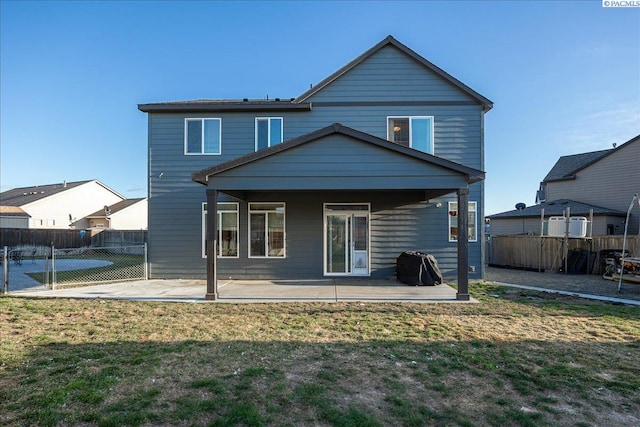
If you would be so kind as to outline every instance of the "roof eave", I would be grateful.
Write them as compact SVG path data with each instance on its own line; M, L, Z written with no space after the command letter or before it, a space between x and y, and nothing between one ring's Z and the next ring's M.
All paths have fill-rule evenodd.
M543 181L543 183L558 182L567 181L576 180L576 175L569 175L571 176L567 176L560 178L556 178Z
M248 103L219 104L213 103L191 103L171 104L163 103L141 104L137 105L139 110L146 113L201 112L227 112L250 111L310 111L312 107L310 103L291 103L289 102L283 103L275 101L271 103L256 104Z

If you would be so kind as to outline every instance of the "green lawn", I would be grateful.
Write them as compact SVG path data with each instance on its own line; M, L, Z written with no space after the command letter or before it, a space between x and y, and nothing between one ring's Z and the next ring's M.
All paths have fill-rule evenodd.
M156 425L195 426L475 426L479 425L514 426L634 426L640 424L640 309L473 283L470 290L481 304L381 304L371 303L193 304L0 297L0 426L139 426Z

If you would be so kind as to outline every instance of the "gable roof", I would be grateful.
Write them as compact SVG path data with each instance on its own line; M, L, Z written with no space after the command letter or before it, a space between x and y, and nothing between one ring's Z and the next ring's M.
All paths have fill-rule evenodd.
M32 217L22 209L20 207L12 206L1 206L0 204L0 216L4 216L6 217L10 216L15 217Z
M99 210L91 214L86 216L86 218L93 217L106 217L112 215L129 207L141 201L145 200L145 198L136 198L132 199L126 199L107 207L109 208L109 215L106 216L105 209Z
M623 143L615 148L560 157L542 182L558 181L563 180L574 179L576 173L629 145L640 141L640 134Z
M561 156L544 179L543 182L556 181L569 179L573 178L576 171L598 160L608 154L612 149L598 151L578 154L573 155Z
M0 205L9 206L18 206L20 207L80 186L89 183L94 182L122 198L122 196L97 180L84 180L86 181L68 182L17 188L0 193Z
M231 100L209 99L192 100L138 104L138 110L148 113L197 112L226 112L243 111L247 112L290 111L310 111L312 107L312 102L305 102L312 96L386 46L393 46L420 64L424 67L460 90L482 105L485 112L489 111L493 106L493 102L486 98L412 50L389 35L384 39L368 50L296 98L253 99Z
M22 206L45 198L79 186L92 181L88 180L87 181L67 182L60 183L17 188L0 193L0 204L7 206Z
M363 62L381 49L387 46L393 46L416 61L427 69L462 91L482 105L485 112L489 111L493 106L493 102L486 98L429 61L424 58L408 47L389 35L384 39L368 50L305 92L293 101L298 103L303 102Z
M337 123L328 126L270 147L239 157L199 171L192 174L193 181L206 185L209 177L277 154L333 134L341 134L386 149L436 165L468 176L468 182L473 183L484 179L484 172L476 169L407 147L389 141Z
M492 219L497 218L501 219L531 217L540 217L542 208L544 209L545 217L552 216L563 216L568 206L572 216L588 216L592 208L594 215L627 216L625 212L579 202L568 199L559 199L554 201L546 202L527 207L523 210L513 210L491 215L486 218Z

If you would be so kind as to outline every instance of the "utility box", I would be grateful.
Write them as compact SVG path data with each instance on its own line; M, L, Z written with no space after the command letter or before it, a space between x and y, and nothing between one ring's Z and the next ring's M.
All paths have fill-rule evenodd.
M586 217L571 217L569 220L569 237L574 238L581 238L586 237L587 233L587 227L588 221Z
M553 237L564 237L566 232L566 217L562 216L554 216L549 218L548 225L548 236Z
M587 227L588 221L586 217L570 217L568 220L569 223L568 238L583 238L587 236ZM547 236L554 237L565 237L567 229L567 218L563 216L549 217L547 231Z

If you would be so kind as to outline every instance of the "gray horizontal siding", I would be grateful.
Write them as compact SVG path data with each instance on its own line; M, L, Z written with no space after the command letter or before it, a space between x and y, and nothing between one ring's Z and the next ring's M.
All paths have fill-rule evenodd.
M416 196L410 193L386 192L346 192L334 193L319 192L315 193L249 193L248 201L286 202L286 245L287 257L283 259L248 258L248 228L247 203L240 203L239 258L218 259L218 279L315 279L323 277L323 203L371 203L371 278L391 278L395 276L395 260L400 253L407 250L417 250L434 254L444 275L451 280L457 277L457 246L455 242L448 242L448 230L447 201L456 200L454 195L439 199L443 205L439 208L435 207L435 200L428 202L417 202ZM206 278L206 260L201 257L201 205L205 198L204 190L191 195L192 201L183 205L181 227L176 227L175 219L170 214L154 219L155 233L149 233L149 257L151 265L151 278ZM471 277L480 277L480 269L482 265L480 240L469 244L469 264L476 266L477 273ZM481 228L480 215L477 217Z
M424 100L447 101L472 101L473 99L456 87L429 70L393 46L386 46L312 96L307 100L312 102L327 101L369 101L398 100L407 101Z
M189 177L192 172L247 154L255 150L255 114L243 113L232 114L227 113L214 115L193 114L189 115L167 114L150 114L149 134L151 142L150 146L151 176L172 173L177 177ZM287 140L308 133L337 122L382 138L386 138L386 125L388 116L410 116L425 115L434 117L434 155L471 167L479 169L483 169L482 150L481 111L479 107L471 106L399 106L394 108L389 106L363 107L348 107L319 107L308 113L290 113L282 114L284 121L284 139ZM184 117L222 117L222 155L184 155Z
M210 178L211 188L233 190L252 189L394 189L459 188L466 185L465 178L457 172L397 153L342 135L331 135L326 137L221 173Z
M434 155L477 169L483 169L484 165L481 153L482 142L481 111L480 107L474 106L375 106L357 107L348 106L314 107L313 111L307 115L291 115L284 119L285 138L299 136L337 122L349 127L360 130L381 138L387 139L387 116L434 116Z
M457 272L457 246L455 242L448 242L448 230L447 201L456 199L454 195L439 199L443 205L439 208L435 207L435 200L428 202L418 202L417 193L381 192L333 193L324 192L270 193L248 193L248 201L286 202L286 247L287 257L283 259L270 259L248 258L248 225L247 202L240 203L239 258L218 259L218 279L298 279L323 277L323 203L371 202L371 278L391 278L395 276L395 260L400 253L406 250L418 250L434 254L444 275L449 279L455 279ZM149 234L151 273L152 278L206 278L206 260L201 257L201 204L205 198L205 191L193 193L191 202L180 210L182 221L174 223L170 215L155 219L154 225L157 231ZM470 277L480 277L481 249L480 241L469 243L469 264L477 266L477 273ZM470 199L474 200L473 189Z
M191 181L192 173L254 151L255 117L284 117L284 140L300 136L336 122L385 139L387 116L434 116L435 155L483 171L482 113L480 105L444 105L448 102L468 102L474 100L393 47L387 46L312 97L310 101L331 102L332 106L313 105L311 111L260 114L243 112L166 114L149 112L149 253L152 277L206 277L205 261L201 257L201 203L206 200L204 187ZM287 220L288 244L287 274L314 274L322 270L322 237L311 224L322 223L321 199L308 200L298 194L289 201ZM440 246L431 246L448 273L455 270L456 245L446 241L446 212L442 224L435 223L426 225L420 241L410 241L411 235L408 230L417 225L397 223L398 231L392 231L394 238L376 248L375 262L379 271L388 271L395 258L390 255L379 255L387 243L391 254L408 248L428 250L436 235ZM319 177L324 176L322 186L315 177L308 184L299 182L300 189L344 185L344 180L335 177L332 184L325 179L328 174L355 153L331 159L323 157L321 153L308 154L307 159L294 153L280 157L263 170L253 170L253 183L256 172L267 174L281 169L278 176L295 176L303 168L307 171L314 168ZM222 118L222 155L184 156L184 117ZM410 171L398 168L393 156L383 159L358 153L360 157L358 167L362 182L369 180L365 165L376 173L386 174L385 184L398 187ZM219 275L240 273L254 277L272 277L281 267L281 260L259 260L225 259ZM241 205L241 232L240 247L246 258L246 206ZM379 236L393 229L393 221L386 223L384 214L372 232ZM481 202L483 198L483 183L471 185L470 200ZM480 245L470 244L470 259L481 259ZM442 183L432 182L424 187L452 184L459 185L446 176ZM384 102L380 105L348 105L348 102L362 102ZM406 219L390 205L384 208L399 215L398 222ZM335 201L346 193L335 193L327 201ZM424 102L424 105L401 105L405 101ZM300 216L293 213L308 207L309 211ZM431 221L432 217L415 216L422 221ZM321 263L312 267L305 263L311 260ZM354 189L364 185L353 181ZM479 223L483 211L479 202ZM280 196L269 201L284 201ZM414 212L429 211L415 207Z

